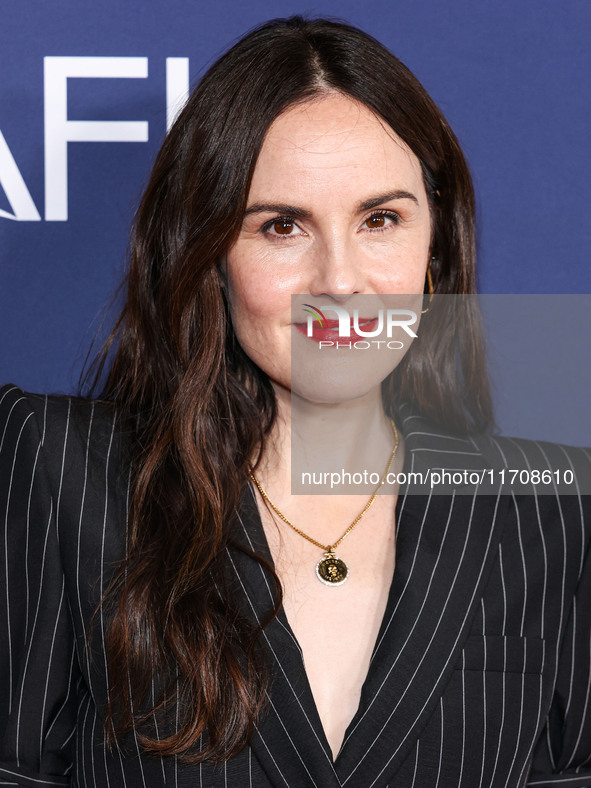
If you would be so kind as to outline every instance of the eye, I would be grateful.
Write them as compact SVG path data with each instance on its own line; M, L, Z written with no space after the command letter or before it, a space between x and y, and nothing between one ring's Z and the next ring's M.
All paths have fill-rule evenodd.
M265 234L276 237L279 236L293 236L303 234L303 233L292 217L284 216L277 217L267 222L262 226L261 231Z
M372 213L363 223L366 229L377 230L385 230L394 224L398 224L400 218L397 213L390 211L380 211Z

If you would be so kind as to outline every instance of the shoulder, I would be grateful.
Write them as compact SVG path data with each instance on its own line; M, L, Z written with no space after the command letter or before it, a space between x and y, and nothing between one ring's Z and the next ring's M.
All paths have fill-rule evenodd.
M76 577L82 566L88 578L100 571L100 557L117 562L123 549L130 481L129 436L115 407L105 403L65 396L30 394L13 385L0 387L0 520L10 521L11 533L24 540L29 532L37 536L44 523L53 522L59 536L64 566L68 577Z
M488 447L485 451L495 464L499 464L505 467L515 466L519 468L533 470L534 468L554 470L560 469L565 470L569 469L580 474L582 480L591 479L591 449L587 447L579 447L558 443L503 436L487 436Z
M14 384L9 383L0 386L0 423L4 426L11 421L22 421L34 416L39 427L67 430L75 425L82 426L94 421L96 429L100 432L101 426L113 425L117 418L117 410L115 406L106 402L65 395L46 395L27 392Z
M495 435L487 433L471 436L470 440L475 450L480 454L483 467L494 469L496 475L490 477L495 481L510 482L511 492L537 493L542 494L591 495L591 449L587 447L580 447L551 442Z
M412 422L406 419L408 443L417 456L414 465L442 483L431 488L433 493L487 496L507 517L514 525L506 529L505 536L519 551L522 542L530 544L543 540L546 558L549 562L566 551L576 557L574 562L578 568L582 557L591 541L591 452L589 448L570 446L564 444L496 435L489 433L455 434L415 416ZM447 487L443 483L444 477L448 478Z
M448 493L454 490L471 494L476 484L480 494L496 494L501 487L501 494L591 496L591 449L550 442L495 435L489 432L479 433L454 432L448 427L436 424L408 408L402 413L402 424L407 450L412 459L412 467L422 471L424 476L433 471L450 478L448 484L435 491Z
M0 449L5 457L25 453L37 455L41 453L49 475L58 468L62 477L67 476L66 471L77 477L83 468L88 469L89 464L100 467L114 451L121 462L126 456L124 450L126 433L115 405L105 402L62 395L44 395L27 392L12 384L0 386Z
M520 536L532 543L539 540L545 544L547 562L566 560L569 556L574 576L580 576L584 557L591 547L591 451L587 448L549 442L502 436L488 436L484 453L497 474L503 474L502 492L510 497L510 508L516 515L515 524Z

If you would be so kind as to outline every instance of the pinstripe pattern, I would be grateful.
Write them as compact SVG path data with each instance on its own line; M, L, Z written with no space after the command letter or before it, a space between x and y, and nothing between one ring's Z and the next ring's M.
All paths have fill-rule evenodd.
M184 788L354 787L367 788L507 788L591 785L591 567L587 558L591 515L587 497L486 494L466 489L446 496L401 494L396 508L397 561L388 602L357 711L346 732L341 750L334 763L306 677L301 650L283 612L265 629L264 640L274 670L267 712L249 745L235 759L219 765L182 766L176 758L143 757L135 735L111 752L106 751L101 715L106 699L107 673L102 624L99 616L91 654L85 646L84 630L115 563L125 550L129 474L115 413L96 403L24 394L13 385L0 389L0 574L0 786L178 786ZM584 452L546 444L500 439L485 444L434 434L420 418L403 411L409 471L436 463L451 468L478 468L496 461L515 467L567 467L590 474L591 462ZM246 608L255 619L266 613L272 597L267 572L239 549L240 541L272 560L251 489L246 488L236 523L236 544L228 547L229 567Z

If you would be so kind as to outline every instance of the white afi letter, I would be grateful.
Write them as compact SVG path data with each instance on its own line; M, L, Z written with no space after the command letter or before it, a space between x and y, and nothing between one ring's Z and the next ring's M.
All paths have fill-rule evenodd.
M169 131L188 98L189 92L189 58L170 57L166 59L166 89L167 131Z
M20 221L40 221L41 219L26 185L2 133L0 131L0 183L13 210L13 214L0 209L0 217Z
M44 57L45 122L45 218L49 221L66 221L68 217L68 203L67 148L68 142L146 142L148 138L148 123L144 121L67 121L67 81L69 77L84 78L146 78L148 74L148 60L144 57Z

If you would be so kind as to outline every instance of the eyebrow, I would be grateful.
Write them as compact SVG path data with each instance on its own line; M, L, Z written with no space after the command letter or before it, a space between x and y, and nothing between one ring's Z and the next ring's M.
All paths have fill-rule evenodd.
M244 216L265 212L276 213L296 218L311 218L311 211L296 206L283 203L255 203L246 209ZM357 206L357 212L365 211L392 200L407 199L412 201L418 205L419 201L415 195L405 190L393 190L393 191L373 197L361 202Z
M265 212L276 213L296 218L308 218L311 216L311 212L305 209L282 203L255 203L246 209L244 215L245 217L252 214Z
M385 193L369 199L360 203L358 207L360 211L368 210L388 201L400 199L407 199L412 201L419 205L419 201L415 195L405 190L394 190L391 192Z

